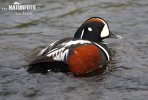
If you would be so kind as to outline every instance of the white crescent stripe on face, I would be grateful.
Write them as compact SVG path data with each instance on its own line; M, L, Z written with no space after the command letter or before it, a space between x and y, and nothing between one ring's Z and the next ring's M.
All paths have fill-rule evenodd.
M80 37L82 39L84 33L84 29L83 28L82 33Z
M101 32L100 37L103 37L101 38L106 37L109 35L109 29L107 23L102 20L102 21L104 24L104 26Z

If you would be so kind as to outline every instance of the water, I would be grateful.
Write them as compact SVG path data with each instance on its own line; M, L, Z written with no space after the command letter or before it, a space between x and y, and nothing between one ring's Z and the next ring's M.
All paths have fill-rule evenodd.
M7 15L3 13L5 12L0 11L0 100L91 100L147 100L148 96L148 32L148 0L126 0L122 1L116 0L61 0L41 0L43 1L35 0L22 0L21 3L35 4L40 6L40 10L37 11L33 11L33 15L26 16L24 15ZM113 71L103 75L99 75L91 77L83 78L78 78L71 76L66 75L62 73L54 73L52 72L45 75L39 74L30 74L25 71L23 67L33 56L29 56L31 55L42 47L49 43L62 38L67 37L71 37L80 25L88 18L94 16L98 16L103 18L107 20L109 24L110 28L113 32L122 36L124 38L121 40L105 40L111 48L115 51L115 56L113 57L114 63L111 64L116 68ZM0 7L6 7L14 1L2 0L0 2Z

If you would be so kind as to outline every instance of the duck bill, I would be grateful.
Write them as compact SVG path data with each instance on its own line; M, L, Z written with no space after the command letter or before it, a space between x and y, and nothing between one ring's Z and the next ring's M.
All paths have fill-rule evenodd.
M119 35L117 35L115 34L110 31L109 32L109 38L120 39L123 37Z

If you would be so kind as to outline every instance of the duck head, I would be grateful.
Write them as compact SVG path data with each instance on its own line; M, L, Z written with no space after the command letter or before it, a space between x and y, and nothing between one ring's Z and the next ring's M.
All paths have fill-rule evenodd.
M104 39L107 38L120 38L120 36L113 33L111 31L109 28L108 24L107 23L103 18L97 17L94 17L87 19L78 29L75 34L74 37L75 38L83 39L99 43L100 42Z

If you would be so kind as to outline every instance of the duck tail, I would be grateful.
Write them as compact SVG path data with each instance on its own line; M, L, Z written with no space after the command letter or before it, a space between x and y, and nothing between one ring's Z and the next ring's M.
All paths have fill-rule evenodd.
M43 73L44 74L50 71L57 72L68 72L69 71L68 66L68 65L61 61L57 61L45 62L46 61L42 62L38 62L34 61L27 65L27 69L26 67L27 72L32 73Z

